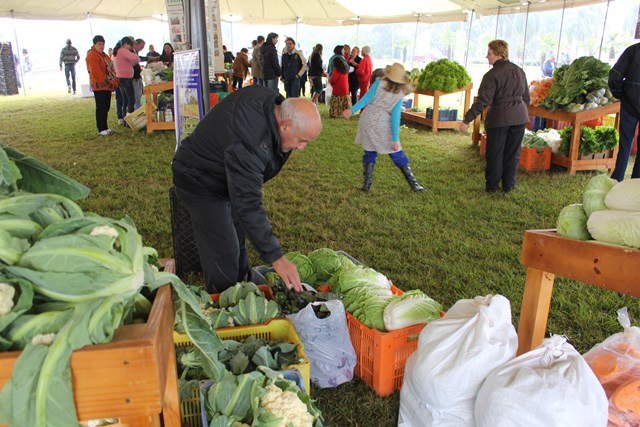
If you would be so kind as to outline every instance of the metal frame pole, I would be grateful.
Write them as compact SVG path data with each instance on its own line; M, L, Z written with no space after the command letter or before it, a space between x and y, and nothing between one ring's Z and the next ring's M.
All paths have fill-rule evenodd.
M499 6L496 20L496 24L495 35L494 39L496 39L498 38L498 34L499 20L501 10L501 6Z
M531 3L529 0L527 3L527 8L525 22L524 38L523 43L523 51L521 67L524 67L526 55L527 36L528 24L528 19L530 8Z
M560 30L558 40L558 44L556 56L557 60L558 65L560 61L560 51L562 34L563 28L564 18L566 6L566 0L564 0L563 3L562 14L561 19Z
M468 36L467 44L465 54L464 67L467 68L469 50L470 44L470 38L475 10L471 10L471 16L469 25Z
M603 43L606 27L610 2L610 0L608 0L607 3L606 11L604 19L603 27L600 45L599 50L598 58L600 61Z
M418 27L420 20L421 14L417 14L416 24L414 36L414 40L413 51L411 61L411 67L413 70L414 65L414 61L416 48L417 41Z

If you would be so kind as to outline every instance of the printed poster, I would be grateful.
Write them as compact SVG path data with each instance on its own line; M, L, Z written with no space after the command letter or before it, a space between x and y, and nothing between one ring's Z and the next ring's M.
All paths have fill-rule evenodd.
M209 50L208 55L210 74L212 76L217 72L224 72L224 57L222 49L222 32L220 12L220 4L219 0L207 0L209 11L207 18L207 37Z
M166 2L167 15L169 23L170 35L170 42L176 51L182 50L186 49L187 44L186 35L185 17L184 14L183 4L182 0L165 0Z
M200 49L195 49L174 53L174 102L176 138L176 150L183 139L192 132L204 115L204 105L202 97L202 82L200 68Z

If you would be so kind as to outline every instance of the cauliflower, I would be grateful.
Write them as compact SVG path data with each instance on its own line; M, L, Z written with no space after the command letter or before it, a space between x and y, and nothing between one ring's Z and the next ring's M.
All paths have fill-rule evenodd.
M311 427L313 423L313 416L307 412L307 406L300 400L296 394L290 391L284 391L272 384L266 387L266 392L261 399L261 407L275 416L281 418L278 427Z
M92 236L106 235L109 236L113 238L117 238L118 237L118 233L116 229L112 227L105 225L103 226L97 226L93 228L90 234Z
M0 317L1 317L9 313L12 309L14 305L13 299L15 295L15 289L12 285L5 283L0 283Z
M54 333L51 333L47 334L41 334L37 335L32 338L31 343L33 345L42 345L49 346L53 342L55 338L55 334Z

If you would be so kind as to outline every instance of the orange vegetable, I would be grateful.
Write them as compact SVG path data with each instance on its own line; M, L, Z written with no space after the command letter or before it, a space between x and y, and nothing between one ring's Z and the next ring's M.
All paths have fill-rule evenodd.
M640 419L640 379L636 379L623 385L617 389L611 397L611 403L624 414L627 421L637 423Z

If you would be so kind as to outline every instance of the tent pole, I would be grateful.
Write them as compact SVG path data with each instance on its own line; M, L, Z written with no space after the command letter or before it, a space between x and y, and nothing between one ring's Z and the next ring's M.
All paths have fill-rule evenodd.
M15 23L14 10L11 10L11 14L13 27L14 31L14 36L16 44L16 57L21 58L20 54L20 50L19 45ZM23 93L26 97L27 94L26 89L26 82L24 78L22 59L21 59L20 60L19 67L18 65L20 75L22 82Z
M234 52L233 43L233 38L234 40L233 33L233 18L231 14L230 17L230 22L231 40L231 45L230 43L231 50L229 50L233 53Z
M557 54L556 52L557 58L556 57L558 65L560 62L560 54L561 40L563 28L565 10L566 8L566 0L564 0L563 3L563 7L562 11L560 29L558 41Z
M608 14L610 2L610 0L608 0L607 3L606 11L604 21L601 39L599 50L598 58L600 61L603 43L606 27Z
M414 40L413 51L411 61L411 67L413 70L414 65L414 61L416 48L417 40L418 28L420 20L421 14L418 13L417 15L415 31L414 36Z
M359 32L360 18L361 20L360 16L357 17L356 32L356 45L360 44L359 43Z
M470 39L474 14L475 14L475 10L471 10L471 16L468 33L468 37L466 49L465 54L464 66L466 69L468 61L468 56L470 44Z
M295 40L296 38L297 43L299 43L298 32L299 17L296 17L296 32L295 30L296 35Z
M528 23L528 19L530 8L531 3L529 0L527 3L527 8L525 22L524 38L523 43L523 53L521 67L524 68L525 60L526 56L527 36Z
M90 12L87 12L86 15L88 22L91 35L91 38L93 38L94 34L93 32L91 20L91 16Z
M498 38L498 34L499 20L501 10L501 6L499 6L496 20L496 24L495 35L494 39L496 39Z

